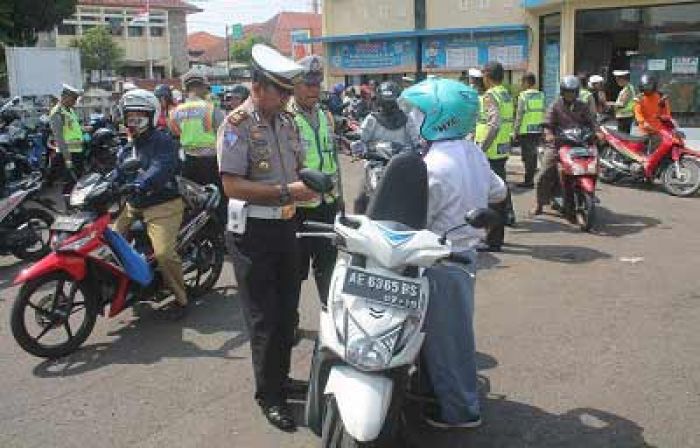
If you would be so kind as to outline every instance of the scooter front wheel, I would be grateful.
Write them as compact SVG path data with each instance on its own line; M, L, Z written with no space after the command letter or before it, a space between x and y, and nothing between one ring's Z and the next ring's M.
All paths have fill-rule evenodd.
M37 278L26 283L21 288L11 310L11 331L18 344L27 352L38 357L56 359L74 352L89 336L94 327L98 312L97 306L90 299L91 295L83 282L77 282L66 274L61 272Z
M576 213L578 218L580 229L585 232L589 232L593 227L595 221L596 211L595 199L592 193L585 192L578 192L576 202Z
M673 162L669 163L663 171L661 177L663 186L666 192L672 195L682 197L687 197L695 194L700 188L700 162L695 159L688 157L683 157L677 163Z
M333 395L327 395L326 400L325 411L323 421L321 440L321 448L368 448L373 446L372 444L360 442L354 439L346 430L339 412L337 404Z

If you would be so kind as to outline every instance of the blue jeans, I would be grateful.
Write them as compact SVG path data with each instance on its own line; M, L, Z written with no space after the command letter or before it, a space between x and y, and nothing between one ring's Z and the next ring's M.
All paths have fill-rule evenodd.
M441 417L447 424L459 424L472 419L480 413L477 385L477 376L475 339L473 323L476 256L475 252L469 252L472 262L467 266L443 265L429 269L426 274L430 282L430 300L425 323L425 338L422 356L441 410Z

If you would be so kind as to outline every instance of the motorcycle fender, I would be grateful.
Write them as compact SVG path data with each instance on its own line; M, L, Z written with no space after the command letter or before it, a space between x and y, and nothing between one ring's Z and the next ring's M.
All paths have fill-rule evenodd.
M348 433L359 442L370 442L376 440L380 434L391 403L393 388L393 380L378 374L367 373L359 371L349 366L335 366L331 368L324 394L334 394L340 415Z
M84 258L75 255L63 254L53 252L29 267L21 271L14 280L13 285L18 285L48 274L61 271L65 272L75 280L80 281L84 279L86 274L86 267Z
M585 176L577 177L576 181L579 186L581 190L587 193L594 194L595 192L596 181L593 177Z

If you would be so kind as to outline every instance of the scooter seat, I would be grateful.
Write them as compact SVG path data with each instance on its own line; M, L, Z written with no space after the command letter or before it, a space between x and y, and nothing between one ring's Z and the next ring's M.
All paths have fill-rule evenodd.
M638 143L646 143L648 140L648 136L635 136L625 133L616 130L608 127L606 127L607 131L612 135L619 139L631 142Z
M377 221L377 223L386 229L391 231L400 232L413 232L417 231L417 230L409 226L399 222L391 221Z

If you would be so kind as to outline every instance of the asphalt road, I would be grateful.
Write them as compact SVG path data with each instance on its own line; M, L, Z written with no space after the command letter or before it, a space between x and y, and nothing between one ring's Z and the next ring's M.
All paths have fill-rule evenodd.
M552 215L532 220L525 216L533 201L533 192L515 191L514 198L520 220L517 228L509 230L504 254L482 256L477 291L477 340L485 424L478 430L439 432L413 424L407 438L414 447L615 447L700 447L700 278L696 264L700 250L700 199L677 199L653 189L601 186L600 225L596 234L583 234ZM319 441L304 428L289 436L270 427L254 404L249 348L230 266L226 268L216 293L198 302L192 314L181 323L164 322L146 306L109 320L100 319L92 336L78 353L57 362L41 361L22 352L8 333L9 310L16 291L10 281L22 266L4 257L0 271L0 447L212 447L316 447ZM305 284L302 311L302 328L315 330L318 307L313 285ZM294 350L294 376L303 379L307 374L312 343L306 339ZM346 185L356 186L360 173L358 165L346 166Z

